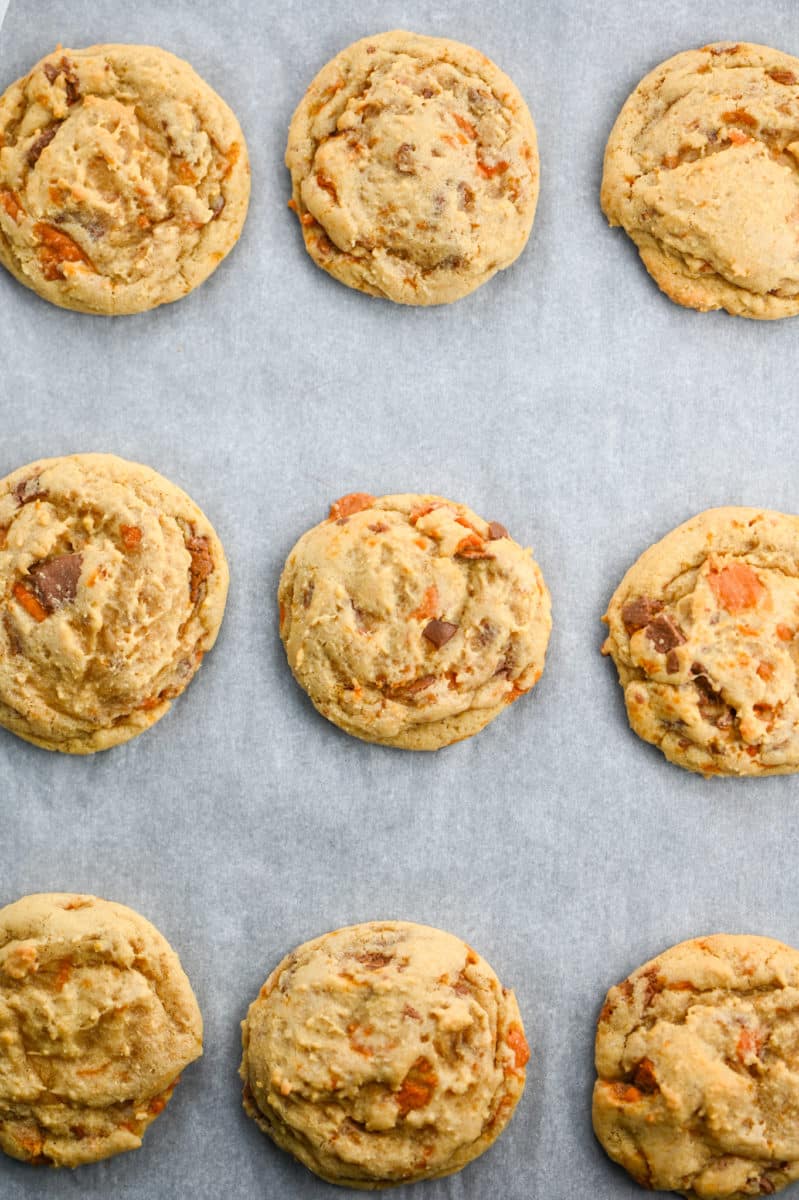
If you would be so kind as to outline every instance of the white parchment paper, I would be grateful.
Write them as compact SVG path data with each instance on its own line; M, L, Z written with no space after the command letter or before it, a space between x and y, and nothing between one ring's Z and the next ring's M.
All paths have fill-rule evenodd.
M620 105L645 72L675 51L723 38L759 41L799 54L799 8L793 0L619 0L490 4L453 0L267 3L136 0L12 0L0 37L0 89L53 47L116 41L157 43L188 59L236 110L251 147L254 199L241 243L210 281L186 300L145 315L111 320L58 311L0 272L0 475L39 456L100 449L148 463L185 488L213 520L229 554L233 586L221 638L188 692L158 726L127 746L84 760L46 754L0 731L0 904L35 890L86 890L130 904L156 923L178 950L205 1015L207 1048L137 1152L71 1174L0 1161L2 1200L331 1197L336 1194L271 1146L239 1108L239 1021L269 971L294 944L344 923L393 916L449 928L477 946L519 996L532 1051L526 1095L498 1146L457 1177L414 1190L428 1200L598 1200L641 1193L595 1144L590 1127L593 1027L607 987L678 939L714 931L759 932L799 944L795 855L797 779L709 782L680 771L629 733L613 666L600 657L601 613L622 572L645 547L691 514L715 504L746 503L799 512L795 424L799 321L762 324L679 309L657 291L622 232L608 230L597 203L604 143ZM435 491L467 503L533 547L552 591L555 623L546 672L533 693L473 740L427 757L366 746L328 726L293 683L278 639L274 597L282 562L296 538L347 491ZM496 60L526 96L539 129L543 188L531 244L515 267L457 305L427 311L399 308L343 288L314 267L301 244L282 158L288 121L307 84L326 60L356 37L398 26L472 42Z

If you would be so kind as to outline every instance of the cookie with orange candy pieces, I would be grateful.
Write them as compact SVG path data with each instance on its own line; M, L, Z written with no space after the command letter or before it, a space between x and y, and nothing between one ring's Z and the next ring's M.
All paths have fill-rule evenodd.
M763 936L721 934L687 940L662 952L609 991L599 1017L595 1049L597 1077L593 1097L593 1129L607 1153L647 1189L670 1190L692 1200L735 1200L772 1195L799 1178L799 1140L796 1117L799 1100L799 951Z
M406 749L434 750L475 734L536 684L542 673L551 625L549 593L531 551L515 541L500 522L488 522L463 505L434 495L410 494L376 497L355 492L333 503L328 518L301 537L289 555L279 586L280 632L293 674L322 714L345 731L364 740Z
M244 1108L268 1136L328 1183L373 1190L453 1174L488 1149L508 1124L523 1091L529 1051L514 993L502 986L492 968L460 938L430 927L399 921L374 921L337 930L304 944L285 957L266 980L242 1024Z
M0 910L0 1148L14 1158L34 1164L75 1167L140 1147L145 1131L168 1104L182 1071L202 1054L202 1018L190 984L172 947L150 922L126 906L85 894L30 894Z
M628 571L610 601L604 619L610 628L602 650L616 663L631 727L641 738L658 746L671 762L706 775L764 775L799 771L799 640L799 517L758 508L728 507L701 512L648 549Z

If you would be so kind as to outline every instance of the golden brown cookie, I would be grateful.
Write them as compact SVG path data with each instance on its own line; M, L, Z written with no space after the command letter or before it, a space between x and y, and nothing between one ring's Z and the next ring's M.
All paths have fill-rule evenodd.
M162 935L144 918L125 906L86 895L32 894L0 910L0 1147L11 1156L31 1163L74 1167L139 1147L146 1129L167 1104L184 1068L202 1054L202 1020L192 989L176 955Z
M708 510L689 520L646 551L628 571L613 596L604 619L610 630L602 652L611 655L618 669L631 726L640 737L657 745L671 762L706 775L759 775L799 771L799 696L797 688L799 656L799 517L761 509L732 507Z
M598 1023L593 1118L595 1132L606 1151L646 1188L679 1192L696 1200L733 1200L772 1195L799 1176L799 952L768 937L717 935L682 942L636 970L625 981L609 991Z
M799 258L797 254L797 213L799 209L799 59L767 47L740 42L716 44L677 54L648 74L625 103L607 142L601 203L611 225L621 225L637 245L646 268L670 299L703 311L722 308L735 315L771 319L799 314Z
M290 553L279 586L280 629L291 670L320 712L345 731L364 740L406 749L433 750L475 734L540 679L551 625L549 595L532 553L515 542L501 523L485 521L466 507L431 495L391 495L380 499L356 492L333 503L328 519L305 534Z
M43 748L79 754L105 749L134 737L165 715L173 699L184 690L215 641L223 615L229 576L222 546L206 517L185 493L148 467L103 454L84 454L33 462L0 481L0 725Z
M236 243L243 225L249 198L249 166L245 141L234 114L187 63L154 46L101 45L81 50L55 49L0 97L0 261L21 282L55 305L106 316L138 312L182 297L207 278Z
M394 30L358 41L341 52L318 73L293 116L285 160L292 177L292 200L309 254L320 267L348 286L401 303L419 305L448 303L466 295L518 258L530 234L538 196L539 172L536 133L528 108L512 81L481 53L461 43Z
M245 1110L275 1142L328 1182L364 1189L374 1189L453 1174L485 1151L506 1127L523 1090L529 1053L514 993L502 987L490 966L459 938L429 927L392 921L372 922L341 929L304 944L287 956L267 979L242 1025L244 1054L241 1068Z

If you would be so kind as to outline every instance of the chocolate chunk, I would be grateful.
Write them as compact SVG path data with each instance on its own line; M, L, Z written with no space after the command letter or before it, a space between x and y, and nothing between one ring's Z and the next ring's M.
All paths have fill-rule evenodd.
M680 628L671 616L666 613L660 613L646 625L646 635L659 653L667 653L677 646L685 643L687 639Z
M27 156L28 165L32 168L35 166L44 149L48 146L55 136L58 129L58 124L53 124L37 137L28 149Z
M657 968L658 964L656 963L642 973L646 981L646 986L643 1001L644 1008L649 1007L654 999L655 996L660 994L665 988L665 980L659 973Z
M498 540L503 538L507 538L510 536L505 526L498 522L492 522L489 524L488 537L489 540Z
M626 631L630 636L637 631L646 627L663 608L662 602L648 597L639 597L628 602L623 606L621 614L623 623Z
M452 639L457 632L459 627L457 624L435 619L429 622L422 632L422 636L432 643L436 649L439 649Z
M34 565L28 573L37 598L42 606L48 613L52 613L62 605L72 603L75 599L83 561L83 554L76 553L60 556Z
M653 1062L648 1058L644 1057L637 1065L633 1077L633 1085L645 1094L653 1094L659 1090L659 1088Z
M39 494L39 476L34 477L29 477L23 480L13 489L13 493L20 507L36 499Z
M73 65L65 56L61 61L61 66L64 73L67 105L72 107L80 98L80 93L78 83L78 77L74 70Z
M226 202L224 197L220 194L211 202L210 207L213 215L211 219L215 219L220 215L224 208Z
M187 540L186 545L191 557L191 562L189 570L190 596L192 603L196 603L200 596L201 588L204 582L214 571L214 563L210 551L209 538L202 536L192 536Z
M390 690L405 694L414 694L425 690L436 682L436 676L432 675L428 675L405 684L400 684Z
M671 649L666 656L666 669L669 674L676 674L679 670L679 657L674 649Z
M61 68L49 62L43 65L43 70L48 80L51 84L54 83L57 78L61 73Z
M415 163L413 152L416 147L408 143L403 143L396 152L395 159L396 168L398 172L406 174L416 174Z
M354 956L356 960L360 963L367 969L371 971L382 969L392 962L394 956L391 954L385 954L375 951L369 951Z

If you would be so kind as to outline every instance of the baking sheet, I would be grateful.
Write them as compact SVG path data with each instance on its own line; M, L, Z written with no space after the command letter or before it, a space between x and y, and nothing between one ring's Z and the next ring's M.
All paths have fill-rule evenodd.
M799 944L794 853L797 779L706 781L680 771L629 733L613 666L599 656L604 606L624 570L645 547L691 514L715 504L752 504L799 512L794 436L798 321L763 324L680 310L657 291L622 232L608 230L597 201L604 143L620 104L646 71L673 52L721 38L760 41L799 54L799 7L795 3L691 0L534 3L392 2L285 4L12 0L0 36L0 86L5 87L54 46L121 41L157 43L188 59L238 112L253 160L253 203L241 243L207 284L183 301L145 315L107 320L56 310L0 272L0 475L39 456L100 449L148 463L185 488L213 520L231 559L232 591L218 646L169 716L137 741L87 760L47 754L0 731L0 904L37 890L85 890L127 903L154 921L179 951L206 1018L206 1050L138 1151L71 1174L0 1161L3 1198L332 1197L335 1193L271 1146L239 1108L239 1022L267 973L294 944L345 923L388 916L430 923L466 937L518 993L533 1054L526 1093L509 1130L490 1152L459 1175L412 1192L429 1200L634 1197L642 1193L599 1149L590 1131L593 1026L606 988L673 941L713 931L759 932ZM427 311L398 308L343 288L314 267L302 248L282 160L288 119L318 67L354 38L397 26L468 41L488 53L517 81L539 126L543 189L530 246L516 266L459 304ZM552 591L555 623L545 675L533 693L473 740L430 756L362 745L324 722L292 681L277 635L274 590L293 541L347 491L434 491L465 502L533 547Z

